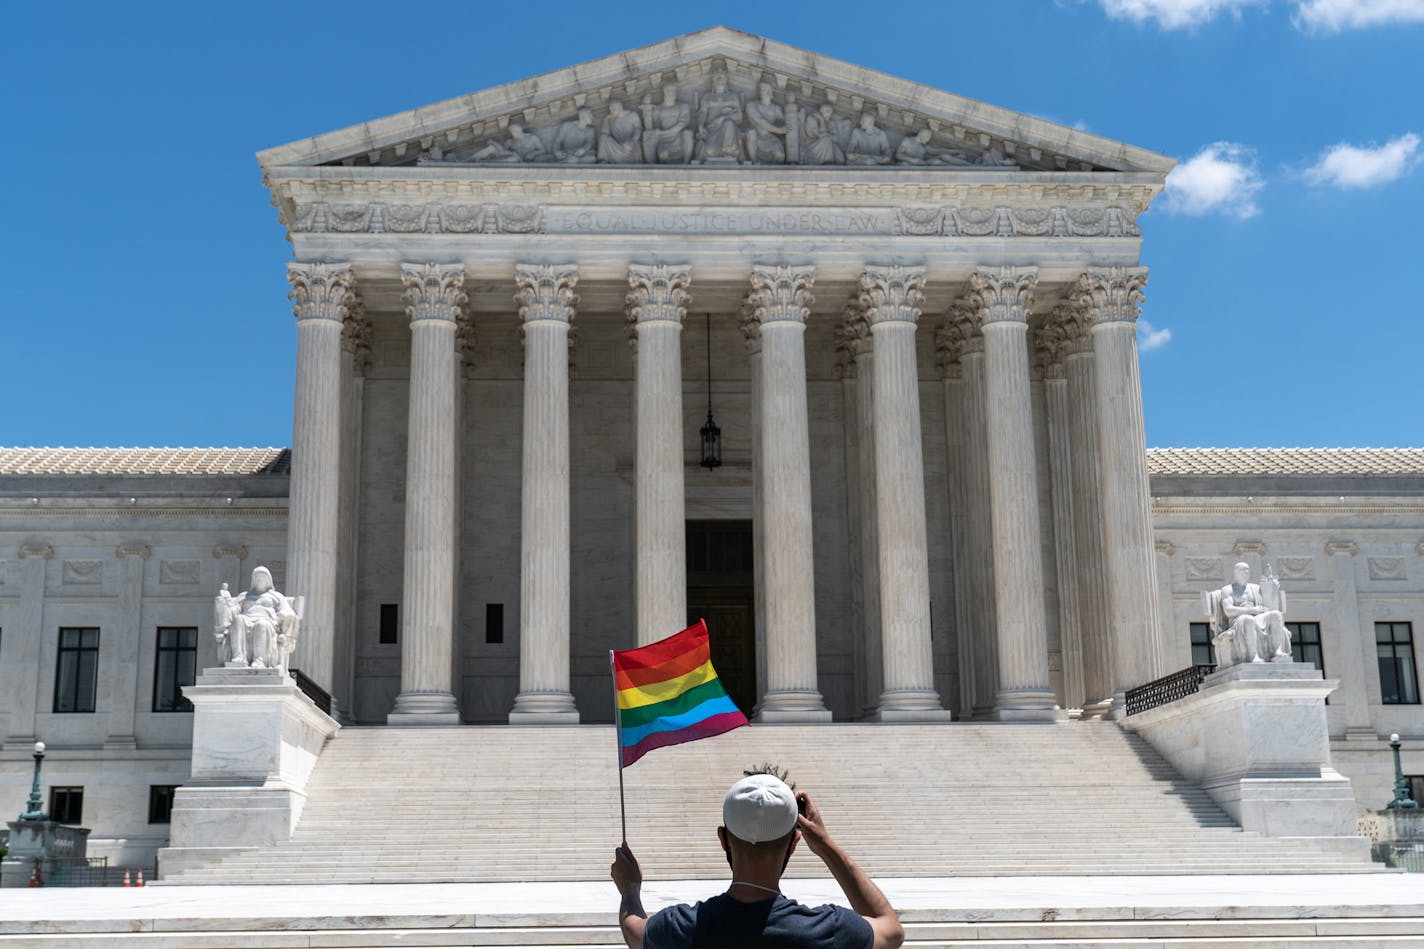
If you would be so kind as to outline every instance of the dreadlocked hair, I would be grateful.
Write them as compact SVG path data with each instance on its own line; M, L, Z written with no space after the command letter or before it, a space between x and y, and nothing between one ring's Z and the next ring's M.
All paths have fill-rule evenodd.
M764 774L772 776L787 784L790 789L794 792L796 788L795 782L790 780L789 771L771 762L765 762L753 766L743 771L745 777Z

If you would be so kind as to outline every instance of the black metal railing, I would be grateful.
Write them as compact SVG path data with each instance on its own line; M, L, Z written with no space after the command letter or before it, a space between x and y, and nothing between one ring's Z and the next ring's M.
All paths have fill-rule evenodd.
M315 705L325 714L331 715L332 701L330 694L323 689L298 669L293 668L289 670L297 687L312 700Z
M1148 710L1198 692L1204 678L1216 669L1215 664L1202 664L1189 667L1127 691L1125 702L1127 716Z

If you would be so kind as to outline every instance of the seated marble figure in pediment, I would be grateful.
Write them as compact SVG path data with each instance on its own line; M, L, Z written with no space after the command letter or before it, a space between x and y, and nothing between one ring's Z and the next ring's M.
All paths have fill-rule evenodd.
M701 78L648 82L648 91L628 93L629 83L589 94L568 116L505 121L469 143L452 146L433 143L416 154L416 164L468 164L747 165L962 167L1019 169L1020 163L959 128L958 135L930 119L827 90L813 90L809 96L770 81L732 76L723 62L712 62Z

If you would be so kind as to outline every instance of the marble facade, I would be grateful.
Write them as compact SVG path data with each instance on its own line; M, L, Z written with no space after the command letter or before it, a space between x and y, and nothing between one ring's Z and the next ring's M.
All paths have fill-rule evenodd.
M131 457L0 466L0 793L20 784L28 743L41 736L74 784L100 783L93 852L143 852L164 833L136 821L142 787L187 779L192 716L151 713L155 626L199 627L198 668L218 664L209 626L213 591L265 563L283 590L306 598L293 664L331 693L341 722L394 725L608 722L607 650L651 641L682 627L689 604L688 521L750 521L756 545L752 642L757 717L763 722L992 720L1042 722L1113 713L1127 689L1189 664L1200 590L1242 558L1258 573L1267 548L1292 594L1292 619L1321 621L1327 673L1342 682L1326 713L1340 771L1371 775L1383 760L1376 734L1424 732L1419 706L1384 706L1371 657L1374 619L1424 623L1424 461L1407 456L1393 481L1343 466L1334 476L1200 470L1146 450L1134 326L1147 277L1137 223L1174 163L1161 156L721 28L263 152L258 158L288 237L297 352L291 465L258 458L226 471L212 455L182 475ZM58 627L100 626L100 689L95 714L50 714ZM724 465L700 468L697 440L709 363ZM707 338L683 324L708 314Z

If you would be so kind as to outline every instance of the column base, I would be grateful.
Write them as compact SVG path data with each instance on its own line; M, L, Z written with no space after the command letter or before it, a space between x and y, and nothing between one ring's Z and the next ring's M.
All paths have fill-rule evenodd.
M449 725L461 725L461 720L453 693L432 691L426 692L411 691L399 693L394 708L388 713L387 724L392 726Z
M1111 698L1106 698L1095 702L1089 703L1085 703L1081 711L1081 719L1086 720L1103 718L1111 711L1113 703Z
M513 725L578 724L580 719L572 694L566 691L529 691L520 693L516 696L514 706L509 715L509 723Z
M1023 689L1019 690L1000 690L996 696L996 703L989 719L996 722L1067 722L1067 713L1057 706L1054 694L1048 689Z
M769 724L826 723L831 722L831 712L825 708L820 692L814 690L784 690L765 693L753 717L756 722Z
M952 720L952 713L941 706L938 694L931 689L904 689L900 690L887 690L881 693L879 705L867 720L872 722L895 723L920 722L946 722Z
M1343 737L1346 742L1368 742L1373 743L1381 740L1374 727L1370 726L1347 726Z

